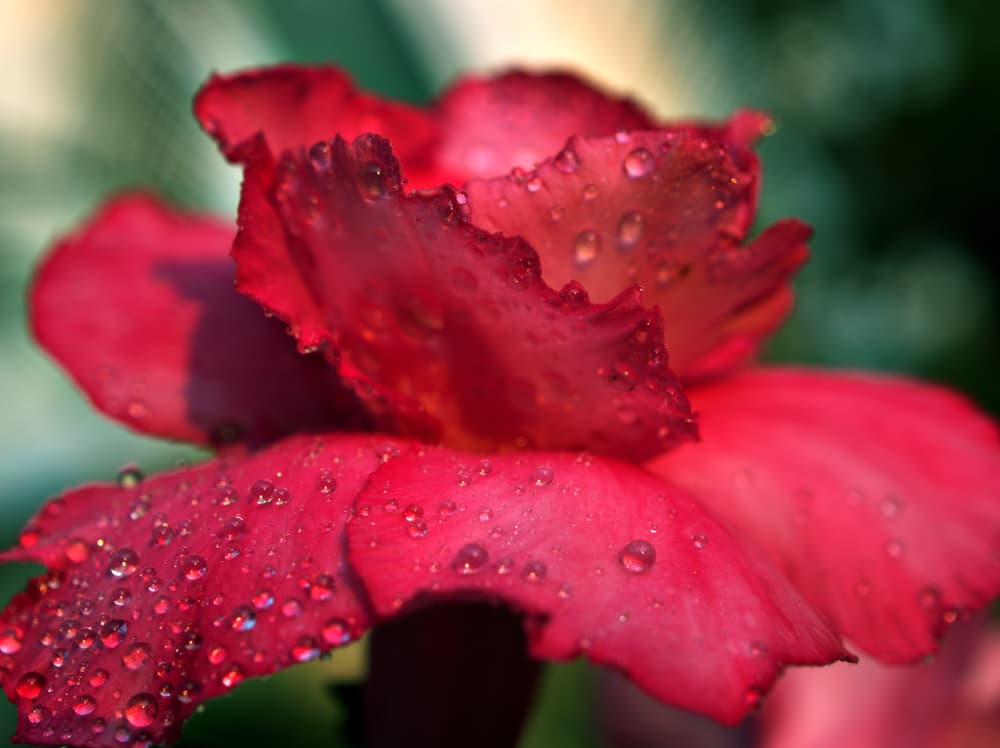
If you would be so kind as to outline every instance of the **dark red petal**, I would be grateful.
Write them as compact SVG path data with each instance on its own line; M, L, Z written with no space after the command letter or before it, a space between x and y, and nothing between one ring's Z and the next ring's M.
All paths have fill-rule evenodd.
M349 76L337 67L281 65L273 67L212 76L195 97L194 112L201 125L215 140L229 161L244 163L255 136L260 133L275 156L288 149L329 139L338 134L350 140L365 132L376 132L391 140L395 151L406 167L408 176L419 185L438 184L450 177L434 172L433 156L439 132L435 117L426 110L399 102L390 101L358 90Z
M778 369L753 371L695 390L694 400L703 420L704 442L656 460L649 467L697 497L716 515L764 548L811 602L831 618L845 637L888 663L911 661L933 651L945 624L954 621L965 609L980 607L1000 593L1000 447L996 426L967 402L944 389L897 378Z
M821 672L795 671L782 678L763 712L764 735L760 745L770 748L968 748L1000 745L1000 634L980 632L977 625L975 631L957 632L946 641L941 655L932 662L906 667L881 665L873 660L865 660L855 667L834 666ZM977 721L993 716L989 739L960 741L957 736Z
M362 423L361 406L320 357L301 357L277 320L266 320L259 307L233 290L234 265L226 255L234 230L216 218L177 212L145 194L115 197L75 233L59 242L38 271L31 297L32 322L36 339L61 363L102 412L140 431L205 444L241 438L260 443L300 430Z
M443 94L437 106L443 136L436 158L442 171L460 174L466 178L496 176L517 166L528 168L557 152L571 135L613 135L616 131L649 129L655 126L649 116L632 100L612 97L600 92L572 74L512 71L496 77L484 78L471 77L459 80Z
M752 355L763 338L781 323L790 306L789 277L806 259L809 228L794 220L778 222L749 244L743 245L755 211L758 171L757 158L742 146L746 134L730 135L728 128L677 128L600 138L572 138L560 153L533 170L486 181L474 181L467 186L472 220L484 228L526 238L539 251L544 279L556 288L573 279L582 283L596 300L608 300L632 283L642 284L644 303L661 307L673 369L688 380L714 374ZM751 115L736 117L734 127Z
M35 743L104 746L145 738L159 743L177 738L183 721L202 701L227 691L243 678L263 674L309 659L358 637L368 626L368 615L342 554L343 528L356 493L377 467L406 446L357 436L292 437L241 461L217 461L149 479L130 489L108 486L83 487L48 503L22 536L22 546L4 554L5 560L38 560L50 569L0 613L0 672L5 693L19 708L18 740Z
M578 287L567 287L560 296L539 280L537 255L520 239L488 234L467 222L463 195L448 188L403 196L398 165L382 138L364 135L351 145L340 139L288 154L276 168L263 148L247 169L240 209L240 231L234 246L240 289L286 319L303 348L327 344L340 356L340 373L375 410L397 419L409 433L427 434L441 427L448 445L477 449L527 447L564 448L581 446L635 460L653 455L678 439L689 438L694 431L685 400L666 365L659 316L640 306L637 289L627 290L605 305L591 305Z
M404 456L384 467L358 498L357 514L348 525L349 559L366 584L377 612L388 616L428 596L481 596L501 600L528 614L532 655L545 659L566 660L581 654L621 669L658 699L735 723L757 703L784 664L823 664L847 655L822 620L774 568L748 554L729 533L680 490L624 463L568 454L527 453L482 459L435 450Z

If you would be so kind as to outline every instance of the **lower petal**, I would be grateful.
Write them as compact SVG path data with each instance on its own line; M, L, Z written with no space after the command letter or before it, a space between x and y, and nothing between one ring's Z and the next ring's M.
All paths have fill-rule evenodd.
M566 660L582 654L622 670L659 699L735 724L754 707L785 664L822 664L848 656L822 620L771 566L752 557L730 534L681 491L643 471L622 463L569 454L524 453L483 459L435 450L405 456L385 466L359 497L357 511L348 528L350 562L366 584L377 612L392 616L410 604L438 597L485 597L505 602L528 614L531 654L543 659Z

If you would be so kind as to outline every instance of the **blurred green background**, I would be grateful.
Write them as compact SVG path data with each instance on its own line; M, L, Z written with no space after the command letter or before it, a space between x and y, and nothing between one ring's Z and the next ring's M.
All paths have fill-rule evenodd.
M412 101L425 101L457 72L522 64L571 68L617 91L632 93L662 116L723 116L739 106L761 107L774 113L781 127L760 147L766 167L760 224L785 215L801 216L815 227L814 258L799 278L800 305L768 353L775 360L908 372L956 385L994 413L1000 412L997 287L1000 268L992 228L1000 169L994 138L1000 48L995 37L1000 10L974 0L764 0L700 3L581 0L341 0L215 0L104 0L0 0L0 391L4 396L0 434L0 544L11 545L21 525L46 497L80 481L109 478L128 461L153 470L200 455L189 449L138 437L100 418L27 337L23 300L33 266L48 242L87 215L107 192L143 184L182 204L234 214L240 175L224 163L190 117L190 97L209 72L286 60L338 62L366 88ZM290 745L333 744L347 713L321 684L356 673L359 655L348 653L239 688L235 695L209 705L188 727L187 744L245 744L268 739ZM524 746L594 745L588 669L573 666L552 669ZM0 573L0 598L22 586L29 570L9 566ZM13 706L0 704L0 735L13 732ZM284 716L279 727L268 727L276 711Z

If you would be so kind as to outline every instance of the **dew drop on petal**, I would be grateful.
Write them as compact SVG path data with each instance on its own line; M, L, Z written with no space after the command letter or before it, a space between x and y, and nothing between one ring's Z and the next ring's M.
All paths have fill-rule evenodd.
M141 643L131 646L124 654L122 658L122 663L130 670L139 670L148 660L151 653L150 645Z
M134 488L143 480L144 476L139 467L133 464L130 464L123 467L118 471L117 478L117 482L120 487L126 489Z
M634 179L640 179L645 178L651 175L655 168L655 160L652 153L644 147L640 147L633 150L626 156L623 162L623 169L627 177Z
M111 649L118 647L122 642L127 634L128 626L125 620L119 619L113 619L101 625L99 632L99 636L104 647Z
M546 576L547 572L547 568L545 564L539 561L531 560L526 563L521 573L522 578L530 582L541 582Z
M256 626L257 618L254 609L248 606L240 606L234 610L230 618L229 627L233 630L239 632L244 632L252 630Z
M701 549L705 548L708 545L709 541L706 535L698 533L692 536L692 541L696 548Z
M482 570L488 562L489 558L488 552L481 546L473 542L462 547L456 555L452 563L452 569L458 573L464 575L474 574Z
M156 700L153 696L147 693L139 693L129 699L126 705L125 712L125 717L129 724L135 727L140 728L147 727L153 723L158 711Z
M618 247L623 251L629 251L635 248L640 241L642 237L644 229L644 223L642 215L634 211L624 213L618 224L617 231L617 235Z
M635 539L626 544L619 554L619 560L623 569L628 572L635 574L641 574L650 570L655 563L656 555L654 546L645 540Z
M21 698L31 700L37 699L40 695L46 683L45 677L36 672L27 672L17 682L15 688L16 695Z
M95 711L97 704L95 699L88 695L81 695L74 700L73 707L74 713L79 716L87 716Z
M570 174L575 173L578 169L580 164L578 155L571 145L567 145L557 155L554 160L554 164L559 171L565 174Z
M193 581L200 579L205 576L208 568L207 562L202 556L196 555L191 555L184 558L180 565L179 571L181 576L188 580Z
M312 636L301 636L293 646L291 652L293 658L298 662L306 662L317 659L321 652L318 642Z
M138 553L128 548L124 548L118 550L113 553L110 559L108 569L108 573L113 576L119 578L128 577L136 571L139 561Z
M572 244L572 259L576 266L580 268L586 268L593 264L597 257L600 247L600 236L594 231L589 229L579 232L575 237Z
M77 564L81 564L89 559L91 551L90 545L87 541L80 538L75 538L68 542L64 552L67 559L70 563Z
M534 471L532 475L532 480L535 485L541 487L549 486L554 481L554 471L550 468L546 466L539 466Z
M428 527L427 523L421 520L416 520L407 526L407 530L408 534L411 538L418 539L427 535L428 531Z
M240 665L236 664L231 666L224 671L220 677L220 681L222 685L228 688L234 687L242 681L245 677L245 671Z
M0 634L0 654L4 654L8 655L16 653L21 649L22 645L21 637L15 629L5 629Z
M343 619L337 618L333 618L326 622L321 629L321 633L324 641L328 644L334 646L340 646L348 643L351 639L350 631L347 623Z

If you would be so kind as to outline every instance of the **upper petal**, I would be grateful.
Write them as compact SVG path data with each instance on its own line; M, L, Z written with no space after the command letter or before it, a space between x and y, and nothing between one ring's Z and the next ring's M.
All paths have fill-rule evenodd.
M370 618L342 554L342 532L357 491L376 468L406 446L365 436L298 436L282 441L244 460L220 460L141 481L136 487L94 486L77 489L49 502L23 533L21 547L5 553L4 560L36 560L50 570L12 600L0 616L0 675L5 693L19 708L18 740L35 743L113 746L133 740L163 742L176 739L183 721L203 701L229 690L244 678L272 672L353 640L366 629Z
M499 175L517 166L528 168L556 153L571 135L611 135L618 131L648 129L655 126L650 117L632 100L607 95L570 73L530 73L522 71L512 71L493 77L467 77L455 82L441 97L435 108L442 134L435 157L442 170L461 175L466 179Z
M693 391L702 420L704 442L658 459L649 468L691 492L717 516L765 549L812 603L834 621L839 631L860 647L888 662L912 661L934 650L945 624L955 621L963 609L980 607L1000 593L1000 449L996 425L961 398L943 389L898 378L779 369L748 372Z
M759 169L756 157L748 150L745 120L760 121L751 113L742 113L725 127L685 126L599 138L573 137L560 152L533 169L467 185L472 220L484 228L525 237L539 251L544 279L556 286L578 279L597 300L608 300L629 284L642 284L644 302L661 308L673 367L683 378L692 379L723 371L753 354L763 338L779 325L790 309L789 277L806 259L809 228L793 220L776 223L747 245L743 244L755 212Z
M175 211L149 195L131 194L110 200L75 233L57 243L38 271L31 294L31 318L35 337L67 370L102 412L140 431L208 445L238 438L260 443L300 430L364 424L363 409L321 358L300 356L279 321L266 319L259 307L233 290L234 265L227 255L234 230L220 219Z
M826 625L774 568L745 551L732 535L678 489L628 464L569 454L526 453L481 459L437 450L408 454L384 467L359 497L357 511L348 528L350 562L367 586L376 610L387 616L424 597L474 595L505 601L530 616L529 635L533 656L563 661L581 654L619 668L658 698L733 723L753 708L785 664L822 664L846 655Z
M274 157L286 149L330 139L339 134L348 141L365 132L375 132L389 140L403 165L411 187L432 187L448 181L458 185L472 177L503 173L515 165L529 166L554 153L571 134L606 135L621 130L651 128L652 121L634 102L605 95L571 74L512 71L491 77L466 77L455 82L432 107L422 108L360 92L344 72L329 66L283 65L210 78L195 99L195 113L203 128L218 142L226 157L243 163L255 135L262 134Z
M577 285L558 294L539 280L537 255L523 240L487 233L467 222L464 195L447 188L403 195L399 166L384 139L365 135L350 144L340 138L286 154L277 166L263 148L249 162L241 200L240 229L234 248L240 289L286 319L304 349L328 343L328 355L339 361L341 373L374 408L409 432L435 436L440 428L448 445L479 449L585 447L638 460L694 433L686 404L667 365L658 315L643 308L633 288L604 305L592 305Z
M450 177L434 170L433 156L435 144L440 136L436 118L425 109L360 92L346 73L332 66L303 66L286 64L225 75L213 75L203 86L194 100L194 112L201 125L217 142L228 160L242 163L256 135L261 134L275 156L287 149L331 138L338 134L350 140L364 132L377 132L391 140L410 177L420 184L438 184Z

